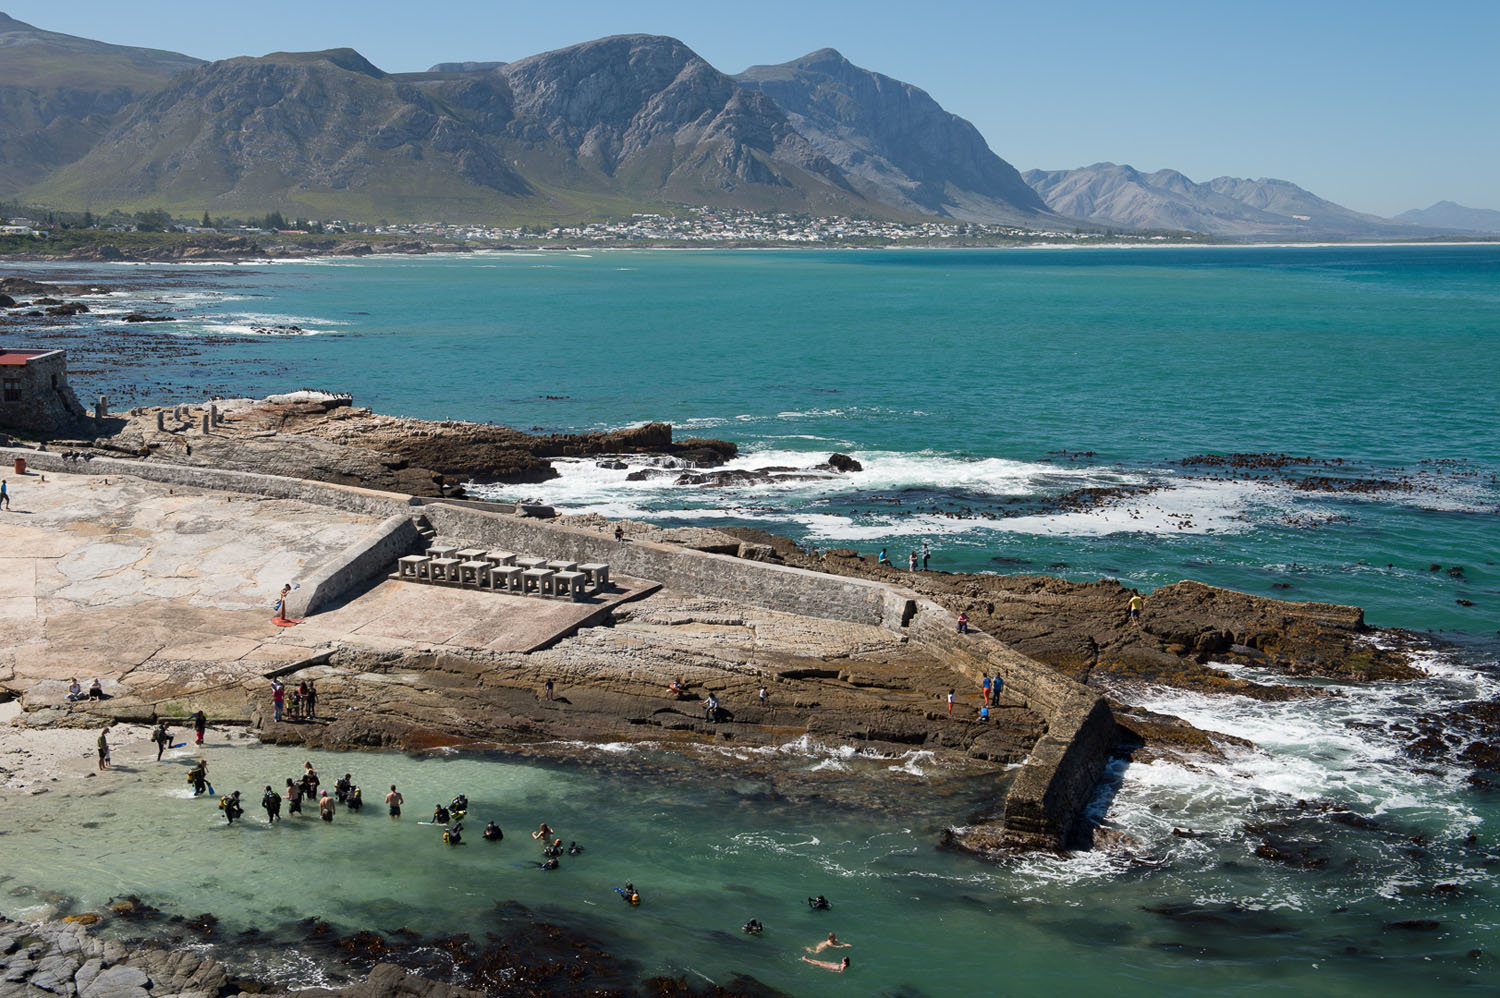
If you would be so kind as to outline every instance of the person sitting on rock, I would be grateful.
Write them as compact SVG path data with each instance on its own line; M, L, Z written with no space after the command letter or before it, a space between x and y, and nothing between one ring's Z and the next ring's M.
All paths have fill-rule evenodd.
M70 679L67 697L68 701L75 702L84 699L85 695L76 677Z
M88 698L91 700L103 700L105 696L100 679L95 678L88 692Z

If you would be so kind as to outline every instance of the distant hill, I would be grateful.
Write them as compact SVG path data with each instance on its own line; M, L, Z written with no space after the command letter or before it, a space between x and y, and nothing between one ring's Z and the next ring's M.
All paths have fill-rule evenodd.
M82 156L106 132L121 109L142 96L159 90L173 75L201 64L201 60L172 52L113 45L40 29L0 13L0 195L11 195L60 166Z
M675 39L637 35L603 39L532 57L485 72L388 75L350 49L232 59L199 66L171 79L165 89L129 107L95 149L35 187L31 194L61 202L159 203L174 210L250 213L272 209L321 217L463 220L574 217L672 202L765 209L880 214L892 209L864 198L835 166L793 129L771 99L742 89Z
M1127 165L1101 163L1080 169L1053 171L1031 170L1022 175L1054 212L1100 224L1142 229L1186 230L1229 238L1339 238L1418 237L1431 233L1400 222L1356 212L1321 198L1287 181L1270 179L1250 180L1221 176L1202 185L1171 169L1144 174Z
M826 48L784 64L752 67L734 78L742 86L769 96L786 114L792 126L870 197L920 213L984 222L1035 224L1048 218L1048 207L1011 165L992 152L982 136L969 122L944 110L928 93L914 86L856 66L832 48Z
M1426 209L1414 209L1395 216L1395 220L1423 226L1460 232L1470 232L1482 234L1500 234L1500 211L1467 207L1445 199Z
M473 72L481 72L493 70L504 66L505 62L442 62L434 65L427 70L428 73L444 73L442 74Z

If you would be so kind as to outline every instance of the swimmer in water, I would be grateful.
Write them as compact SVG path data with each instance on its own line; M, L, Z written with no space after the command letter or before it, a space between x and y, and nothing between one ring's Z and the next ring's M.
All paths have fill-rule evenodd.
M804 955L802 961L834 972L841 973L850 967L850 959L846 956L838 964L831 961L816 960Z
M554 835L554 832L547 823L542 822L537 831L531 834L534 840L549 839Z
M559 866L559 861L555 858L551 858L538 864L539 868L543 870L556 870Z
M815 954L820 953L829 948L847 948L853 945L837 940L835 933L831 932L827 935L827 939L820 942L814 947L804 947L807 952Z
M494 821L490 821L482 832L483 836L486 840L493 841L499 841L503 839L503 832L500 828Z
M811 909L816 910L827 910L831 908L831 903L821 894L814 898L808 898L807 901Z
M583 847L579 846L575 840L569 843L567 851L569 855L578 855L583 851Z
M752 918L742 926L742 932L749 934L759 934L763 931L763 927L759 920Z

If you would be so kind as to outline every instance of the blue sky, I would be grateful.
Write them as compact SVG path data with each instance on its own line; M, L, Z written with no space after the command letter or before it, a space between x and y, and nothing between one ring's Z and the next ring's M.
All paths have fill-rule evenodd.
M837 48L855 63L923 87L949 110L973 121L996 152L1019 168L1067 168L1107 160L1152 170L1170 166L1199 181L1222 175L1284 178L1351 208L1386 215L1446 199L1500 210L1500 0L1113 2L930 0L921 3L758 0L736 3L671 0L434 0L428 3L260 0L232 3L179 0L0 0L4 12L41 27L118 43L174 49L205 58L351 45L388 72L421 70L438 61L508 60L608 34L642 32L674 35L724 72L788 60L824 46Z

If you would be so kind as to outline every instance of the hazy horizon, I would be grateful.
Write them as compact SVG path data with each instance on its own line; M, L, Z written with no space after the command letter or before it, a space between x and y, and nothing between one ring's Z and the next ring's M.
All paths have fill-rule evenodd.
M1382 0L1360 5L1266 2L1248 12L1225 10L1234 23L1204 17L1203 5L1161 1L1124 7L1091 0L1056 9L937 0L915 11L892 0L872 0L854 18L834 6L772 0L734 12L675 0L646 0L629 6L577 0L565 12L461 0L429 8L391 2L306 4L267 0L250 8L158 0L146 19L138 9L90 0L64 4L11 0L0 10L40 28L114 43L169 49L205 59L352 46L386 72L419 72L438 62L507 61L612 34L646 33L676 36L724 73L791 60L823 47L836 48L854 63L927 90L944 108L973 122L996 153L1020 169L1072 169L1104 161L1131 165L1145 173L1170 167L1201 183L1219 176L1283 179L1352 209L1387 217L1447 200L1475 208L1500 209L1500 182L1490 164L1500 157L1500 116L1490 75L1492 39L1500 36L1500 5L1462 0L1416 8Z

